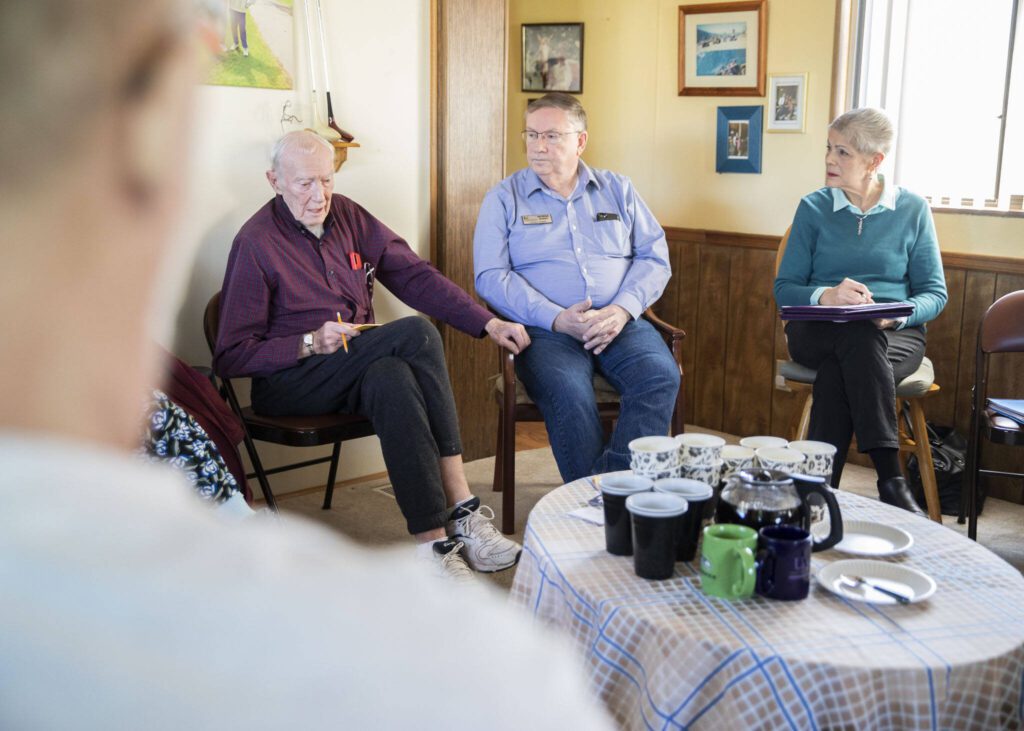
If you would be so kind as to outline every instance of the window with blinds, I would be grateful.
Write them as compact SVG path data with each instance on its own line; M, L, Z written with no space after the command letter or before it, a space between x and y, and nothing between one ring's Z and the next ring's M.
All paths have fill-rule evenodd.
M886 109L897 124L897 138L887 171L899 184L928 197L933 206L1020 212L1024 209L1024 19L1019 0L861 0L854 6L853 78L849 102L853 107L874 106Z

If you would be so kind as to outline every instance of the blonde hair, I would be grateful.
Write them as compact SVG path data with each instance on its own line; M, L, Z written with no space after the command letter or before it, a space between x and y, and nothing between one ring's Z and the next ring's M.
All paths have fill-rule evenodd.
M877 108L866 107L848 111L840 115L830 124L829 128L844 136L852 147L858 152L865 155L872 155L876 153L889 154L895 135L895 129L891 119L885 111Z

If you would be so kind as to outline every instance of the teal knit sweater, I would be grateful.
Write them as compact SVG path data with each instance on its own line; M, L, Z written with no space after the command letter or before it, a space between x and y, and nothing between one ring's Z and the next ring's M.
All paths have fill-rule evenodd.
M862 234L858 236L858 218L848 208L833 212L833 196L830 188L823 188L806 196L801 200L793 222L787 246L774 285L775 300L779 306L808 305L816 288L834 286L847 277L866 284L876 302L910 301L917 307L903 327L920 325L934 319L941 311L947 300L947 291L935 229L930 210L923 198L904 189L899 189L894 210L883 210L864 219Z

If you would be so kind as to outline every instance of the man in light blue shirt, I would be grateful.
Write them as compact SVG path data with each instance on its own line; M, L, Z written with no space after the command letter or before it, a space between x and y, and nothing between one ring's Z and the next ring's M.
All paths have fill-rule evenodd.
M641 315L662 293L671 273L665 233L626 177L588 167L580 158L587 144L586 113L575 97L553 92L528 104L524 134L529 167L512 174L486 194L474 236L475 287L482 298L506 318L525 324L532 343L516 359L517 375L542 412L562 479L569 481L586 475L629 468L628 442L637 437L667 433L679 385L680 371L661 337ZM602 374L622 396L621 413L610 442L606 445L591 385L594 372Z

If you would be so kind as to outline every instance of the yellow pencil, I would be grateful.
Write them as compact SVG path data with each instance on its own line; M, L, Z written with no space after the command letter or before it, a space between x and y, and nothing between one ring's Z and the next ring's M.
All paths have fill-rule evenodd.
M348 349L347 340L346 336L344 332L342 332L342 339L343 347L346 353L349 353ZM340 311L336 313L339 325L344 325L344 324L340 315Z

